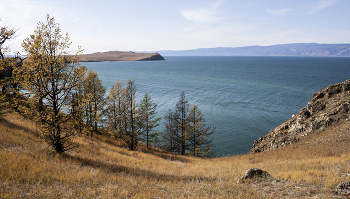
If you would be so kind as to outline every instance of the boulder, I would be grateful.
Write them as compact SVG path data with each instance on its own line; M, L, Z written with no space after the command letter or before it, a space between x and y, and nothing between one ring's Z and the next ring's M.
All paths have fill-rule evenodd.
M350 181L348 182L346 182L338 184L335 190L335 193L341 195L348 195L349 197L350 193Z
M241 178L241 179L238 180L237 183L243 183L249 179L256 180L262 179L271 178L271 175L269 173L258 168L250 168L252 169L248 169L245 173Z

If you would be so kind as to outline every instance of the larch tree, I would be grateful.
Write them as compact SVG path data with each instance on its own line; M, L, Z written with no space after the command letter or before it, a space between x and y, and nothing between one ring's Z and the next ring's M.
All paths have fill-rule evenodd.
M171 152L180 153L180 146L178 141L180 140L179 131L178 125L176 124L175 119L176 118L178 118L177 114L173 111L170 108L165 116L165 123L166 131L163 135L162 137L164 141L163 144L162 148L167 151Z
M84 85L86 81L85 79L85 75L82 79L82 84L77 85L77 86L72 93L70 98L71 104L70 114L72 117L72 124L79 133L82 134L85 129L86 131L86 126L84 121L85 115L85 109L86 105L90 98L90 94L85 95L84 90Z
M21 98L22 94L19 92L20 88L20 83L16 77L14 72L15 68L21 67L23 62L23 57L22 59L18 52L15 56L9 57L4 54L10 52L10 48L7 46L5 46L5 43L15 38L17 30L8 26L3 26L5 27L0 27L0 82L1 94L0 98L3 98L6 103L3 104L12 106L16 111L22 101Z
M91 137L94 133L98 133L98 127L101 122L103 118L105 102L105 98L106 88L103 86L102 81L98 76L97 73L90 69L87 74L84 85L84 95L87 97L85 105L86 121L87 127Z
M179 129L179 139L176 141L179 142L180 147L179 152L180 154L185 155L186 151L188 147L188 142L187 144L188 137L187 133L188 125L188 119L187 119L189 108L188 100L185 97L185 93L186 92L182 91L179 101L176 104L175 108L176 116L178 116L174 118L175 122Z
M119 81L117 81L109 92L109 94L107 98L107 109L106 107L107 123L108 129L110 130L115 138L118 139L120 138L121 132L123 125L123 118L122 118L125 111L125 99L123 98L123 94L124 90L122 88L122 83Z
M210 126L206 127L205 123L205 119L204 116L198 108L197 105L193 105L190 110L190 111L188 115L188 140L190 143L189 151L188 154L190 155L204 157L209 157L211 154L211 147L212 139L209 139L209 136L214 133L215 129L214 127L213 130Z
M145 138L144 140L146 141L147 149L149 146L149 142L153 143L157 142L158 136L160 133L156 132L152 132L154 128L155 128L160 125L158 123L161 119L161 117L156 117L157 111L156 113L157 104L152 101L151 98L147 92L144 97L140 103L138 109L137 108L138 118L138 125L140 128L142 134Z
M9 52L10 50L8 46L5 46L5 42L6 42L10 40L15 38L17 30L14 30L14 28L11 28L7 26L3 26L5 27L0 27L0 59L4 59L5 57L5 53Z
M137 92L135 80L132 81L129 79L126 86L123 90L123 94L122 95L125 102L124 106L125 105L123 114L122 118L123 120L122 122L121 135L120 137L124 143L128 146L130 150L135 150L137 147L138 143L140 140L140 129L138 125L137 126L138 117L136 109L136 90Z
M62 34L58 24L48 14L46 23L39 22L33 35L25 39L22 44L27 57L22 67L18 68L16 72L21 81L21 83L32 104L32 108L27 110L34 119L40 123L41 137L60 154L71 149L74 145L71 139L74 134L75 130L69 123L72 119L69 113L71 102L70 98L74 90L81 84L86 71L86 67L79 65L79 55L83 51L79 48L76 55L72 56L68 50L71 44L68 34Z

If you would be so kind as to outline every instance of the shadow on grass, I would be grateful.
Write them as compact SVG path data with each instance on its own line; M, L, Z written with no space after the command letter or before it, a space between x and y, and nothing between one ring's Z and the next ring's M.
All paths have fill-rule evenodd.
M161 151L154 150L150 150L146 152L142 151L142 152L147 153L153 155L157 157L164 158L162 159L173 161L177 161L185 163L189 163L192 161L187 158L181 155L180 155L173 153Z
M191 162L191 160L181 155L178 155L178 154L165 151L162 150L151 146L147 150L145 146L139 146L137 151L140 152L156 156L162 158L166 160L184 162L182 163L187 163ZM125 149L127 148L125 145L116 143L118 142L110 139L102 139L101 137L97 136L96 136L92 138L89 137L85 137L89 140L96 143L101 142L103 142L109 145L120 147ZM126 152L118 151L117 153L128 156L132 156L131 154ZM144 144L145 143L140 143L140 145Z
M39 134L35 131L32 131L34 130L28 128L21 125L19 125L10 121L8 121L8 120L4 118L0 118L0 123L4 124L2 125L12 130L22 131L30 133L34 135L35 135Z
M215 178L198 177L190 176L186 176L188 177L181 176L174 174L165 174L167 173L162 174L156 173L148 170L136 168L132 168L120 165L116 163L98 161L83 157L73 156L68 154L64 154L62 157L73 161L79 164L81 164L81 166L87 166L102 170L107 173L123 173L137 177L143 177L148 179L152 178L156 180L167 181L172 181L170 182L177 181L212 181L217 179Z

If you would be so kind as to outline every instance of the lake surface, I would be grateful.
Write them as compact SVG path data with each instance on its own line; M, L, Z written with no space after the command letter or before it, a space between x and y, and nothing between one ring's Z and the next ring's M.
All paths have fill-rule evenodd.
M153 101L158 104L158 116L164 117L168 109L174 108L176 103L179 99L181 91L185 91L186 97L191 105L196 104L206 118L206 125L216 126L216 132L213 136L214 150L215 156L223 156L248 153L254 141L292 117L292 114L299 112L311 99L313 94L329 85L342 82L350 78L350 58L318 57L165 57L166 61L112 62L91 62L83 63L87 69L91 68L98 74L108 92L117 81L121 81L125 85L128 79L135 79L138 91L137 102L140 102L146 92L150 95ZM156 130L165 131L164 120Z

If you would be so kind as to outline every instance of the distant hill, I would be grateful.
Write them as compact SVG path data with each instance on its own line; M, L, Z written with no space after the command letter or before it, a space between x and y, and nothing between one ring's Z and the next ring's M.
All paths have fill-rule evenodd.
M164 59L160 54L156 53L137 53L133 52L115 51L110 51L108 52L100 52L89 54L84 54L80 57L86 62L93 62L112 61L145 61L160 60L164 60Z
M340 57L350 57L350 44L328 44L306 43L295 43L291 44L281 44L269 46L258 46L236 47L226 47L208 48L204 48L189 50L185 50L175 51L171 50L159 51L163 56L317 56Z

